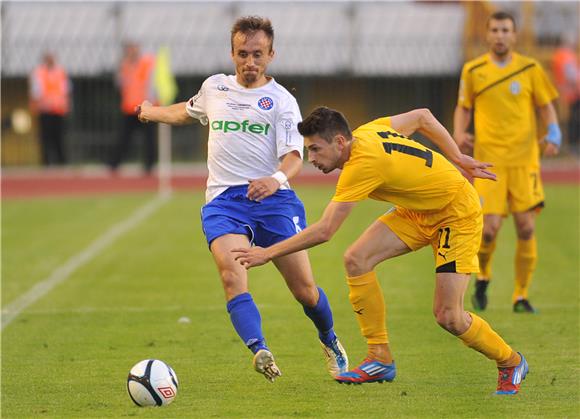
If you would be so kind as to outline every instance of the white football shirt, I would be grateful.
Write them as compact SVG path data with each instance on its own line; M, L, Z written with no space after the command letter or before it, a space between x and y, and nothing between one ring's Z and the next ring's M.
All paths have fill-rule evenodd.
M186 109L190 116L197 119L204 125L209 125L208 152L208 166L209 176L207 181L206 202L210 201L231 186L248 184L249 180L272 175L279 166L281 157L293 150L303 154L303 137L297 132L297 125L302 119L298 105L294 97L272 78L263 86L251 89L241 86L233 75L216 74L206 79L198 93L187 102ZM285 183L280 189L289 189L289 184Z

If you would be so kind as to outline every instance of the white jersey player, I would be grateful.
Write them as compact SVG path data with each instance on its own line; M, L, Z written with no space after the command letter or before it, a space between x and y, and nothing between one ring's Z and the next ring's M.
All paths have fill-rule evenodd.
M208 152L208 168L209 172L206 200L210 201L231 186L248 185L248 180L271 176L277 169L283 156L294 151L302 158L303 146L303 137L297 132L297 125L301 120L299 108L294 97L271 77L264 86L256 88L247 88L237 82L234 75L217 74L206 79L198 93L187 102L186 110L191 117L197 119L204 125L209 125ZM281 183L280 189L290 189L286 181Z
M272 381L281 374L262 334L260 314L248 289L247 270L234 260L232 249L257 245L265 247L288 238L304 228L306 224L303 205L289 186L288 181L299 172L302 166L303 138L297 133L297 124L301 119L298 106L292 95L264 72L274 56L273 43L274 33L269 19L252 16L240 18L234 23L231 33L232 59L236 68L235 76L219 74L207 78L198 93L188 101L165 107L156 107L144 101L138 114L142 122L162 122L172 124L186 124L198 120L205 125L209 125L208 162L209 175L206 194L206 204L202 209L202 227L220 275L227 302L227 310L234 328L244 343L254 354L254 369ZM303 306L304 311L316 327L329 372L333 377L348 370L347 356L334 332L332 314L327 297L315 284L306 250L278 258L273 261L293 295Z

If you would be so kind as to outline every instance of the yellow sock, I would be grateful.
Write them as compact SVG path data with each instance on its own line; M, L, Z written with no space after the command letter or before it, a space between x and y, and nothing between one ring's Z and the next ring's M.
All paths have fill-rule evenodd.
M496 361L498 367L510 367L518 365L520 361L520 357L490 326L486 321L473 313L469 313L472 319L472 323L466 332L458 336L463 342L467 346L483 354L488 358Z
M491 265L492 257L496 247L496 239L490 242L483 241L482 239L478 255L480 270L479 274L477 275L477 279L485 279L490 280L492 276L492 272Z
M514 303L520 298L527 299L528 297L528 291L532 278L532 274L535 269L537 260L537 248L535 235L530 240L518 240L517 242L515 260L515 282L514 291L512 299Z
M349 298L357 319L362 334L367 340L367 344L384 344L388 343L388 337L386 327L386 308L382 291L375 272L372 271L362 275L353 277L347 277L347 283L349 287Z

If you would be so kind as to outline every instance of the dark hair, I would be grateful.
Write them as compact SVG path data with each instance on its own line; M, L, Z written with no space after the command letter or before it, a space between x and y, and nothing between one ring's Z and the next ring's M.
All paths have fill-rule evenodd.
M307 136L318 135L329 143L331 143L337 134L341 134L348 139L352 139L352 133L347 120L341 112L325 107L318 107L307 117L302 122L298 123L298 131L303 136Z
M492 14L488 19L486 25L487 29L489 26L489 24L491 20L511 20L513 24L513 28L515 32L516 30L516 23L514 18L511 14L504 11L497 11Z
M231 32L231 47L233 52L234 37L238 33L246 35L252 35L259 31L263 31L270 40L270 51L272 50L274 38L274 30L270 20L269 19L256 16L247 16L238 18L232 27Z

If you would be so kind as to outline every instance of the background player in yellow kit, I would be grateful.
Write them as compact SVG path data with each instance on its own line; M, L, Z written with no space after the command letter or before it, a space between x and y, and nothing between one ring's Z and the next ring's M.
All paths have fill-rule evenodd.
M513 296L513 308L515 312L536 312L528 300L528 290L537 259L535 231L535 214L544 205L544 194L540 176L539 145L536 129L536 108L546 128L544 155L557 155L561 142L561 135L555 110L552 102L558 95L538 62L531 58L523 56L512 51L515 40L515 22L512 16L503 12L497 12L490 17L487 23L487 41L489 45L489 52L465 64L462 71L458 102L454 116L454 139L465 152L473 147L475 159L492 163L498 178L498 182L487 182L476 179L474 185L481 198L484 217L483 237L479 253L480 272L478 276L472 301L475 309L484 310L487 305L486 289L492 276L491 261L496 245L496 237L505 216L509 213L513 214L517 235L517 243L515 261L515 284ZM467 132L471 119L472 109L474 113L475 139Z
M495 360L499 369L497 394L516 394L528 370L526 359L514 350L481 318L464 310L463 299L471 274L478 271L477 250L481 239L482 217L479 199L473 187L450 162L441 155L406 137L416 131L431 139L450 160L472 176L494 180L494 175L485 169L490 166L462 154L450 135L428 110L423 109L372 121L351 132L347 121L340 112L322 107L313 111L297 128L304 137L310 163L325 173L342 168L335 194L320 220L294 236L267 248L234 249L238 261L247 268L263 264L276 257L311 247L330 240L357 202L368 198L395 203L394 209L381 216L349 247L344 256L350 300L362 333L368 344L368 355L357 368L337 376L336 381L350 384L391 381L395 378L396 370L388 340L384 297L374 269L382 261L431 245L435 256L436 280L433 312L439 325L462 340L466 345Z

